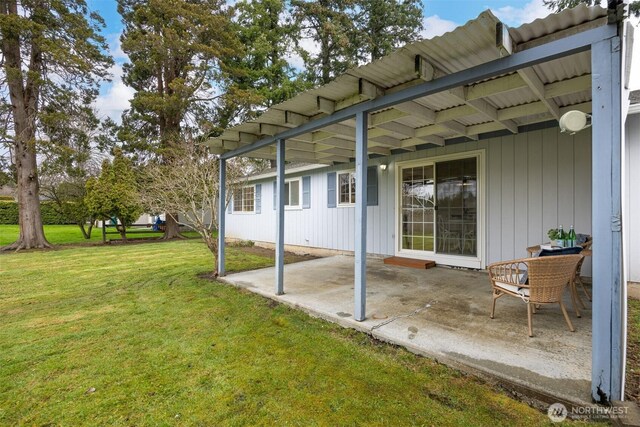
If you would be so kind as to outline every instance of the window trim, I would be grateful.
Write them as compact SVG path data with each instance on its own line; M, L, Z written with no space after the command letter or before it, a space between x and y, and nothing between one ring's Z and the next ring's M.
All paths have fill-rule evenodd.
M251 185L246 185L239 188L234 191L233 198L232 214L241 215L250 215L256 213L256 185L255 184ZM244 190L249 188L253 188L253 210L249 211L244 209ZM236 210L236 197L235 191L242 191L243 210Z
M289 184L292 182L297 181L298 183L298 204L296 205L286 205L285 203L285 210L301 210L302 208L302 177L298 177L294 178L288 179L285 180L285 184ZM289 201L291 201L291 185L289 185Z
M336 172L336 207L354 207L356 202L355 198L356 196L354 190L354 200L351 202L340 202L340 176L344 174L354 175L354 179L358 179L355 176L355 169L345 170ZM350 196L351 198L351 191Z

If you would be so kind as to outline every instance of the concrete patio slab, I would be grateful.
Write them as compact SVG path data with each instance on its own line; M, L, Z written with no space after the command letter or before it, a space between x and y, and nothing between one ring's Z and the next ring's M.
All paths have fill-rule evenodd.
M361 323L353 319L353 293L354 259L348 256L333 256L285 266L284 295L274 296L275 269L270 268L234 274L223 278L226 282L302 309L315 316L372 334L376 338L396 344L449 365L498 379L501 384L513 385L514 390L533 393L540 400L565 402L578 405L590 403L591 331L591 312L589 306L579 319L570 311L576 332L570 333L558 306L544 306L533 318L534 338L527 336L526 305L518 299L506 296L498 299L495 319L490 319L491 291L487 273L438 267L426 270L385 265L381 259L371 257L367 262L367 319ZM571 307L567 296L567 307Z

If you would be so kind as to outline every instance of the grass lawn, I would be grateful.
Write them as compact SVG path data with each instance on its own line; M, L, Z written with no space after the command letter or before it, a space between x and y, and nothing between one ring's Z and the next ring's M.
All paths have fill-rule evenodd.
M101 228L94 228L92 232L90 241L84 238L81 231L77 225L44 225L45 235L50 243L55 245L68 244L102 243L102 233ZM0 246L4 246L14 242L17 238L19 233L19 229L18 225L0 225ZM138 234L132 233L128 238L155 238L163 236L160 232L155 233ZM111 234L107 236L111 240L120 240L119 234ZM197 233L190 231L183 234L187 237L197 237Z
M475 379L396 347L373 341L369 336L333 325L253 294L197 276L211 270L211 256L197 239L154 244L77 247L60 250L0 255L0 425L370 425L550 425L547 416ZM236 247L228 249L228 269L235 270L272 265L272 259Z

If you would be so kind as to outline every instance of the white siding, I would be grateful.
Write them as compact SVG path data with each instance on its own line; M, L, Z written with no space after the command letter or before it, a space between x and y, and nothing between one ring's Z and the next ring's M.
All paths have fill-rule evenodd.
M625 223L623 226L624 235L626 240L627 256L626 262L628 267L628 281L640 282L640 191L638 187L640 183L640 114L636 113L628 116L626 124L626 181L626 197L627 199Z
M379 205L368 207L368 232L367 251L372 254L393 255L395 246L395 162L411 160L476 150L485 150L486 169L484 173L486 181L486 263L527 256L526 247L548 241L546 231L561 224L567 229L573 224L578 232L591 233L591 132L587 130L572 136L560 133L558 128L549 128L519 134L457 144L370 160L369 164L389 163L385 172L379 170ZM285 211L285 244L353 251L354 246L354 209L350 207L327 208L327 173L352 168L352 164L325 168L290 176L311 176L311 209ZM275 212L273 208L273 179L262 181L262 213L258 215L227 215L227 236L248 240L274 242ZM584 272L591 271L587 265Z

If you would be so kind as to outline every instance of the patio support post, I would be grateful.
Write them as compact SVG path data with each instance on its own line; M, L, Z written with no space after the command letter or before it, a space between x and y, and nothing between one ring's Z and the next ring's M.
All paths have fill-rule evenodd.
M367 168L368 158L367 150L368 112L358 112L356 115L356 155L355 159L356 167L356 194L355 217L355 281L354 285L355 301L354 318L358 321L364 321L366 317L366 246L367 214Z
M284 199L285 177L285 139L278 139L276 143L276 158L277 168L276 191L276 227L275 250L275 260L276 284L275 291L276 295L284 295L283 279L284 267L284 214L285 210Z
M225 242L226 198L226 160L223 158L219 158L219 189L218 212L218 275L223 276L226 274L225 269Z
M620 37L615 36L593 44L591 51L592 81L592 208L593 264L592 279L593 283L592 336L592 396L595 401L605 404L613 400L621 400L624 380L624 303L625 285L622 266L621 181L622 109L621 63L622 45Z

